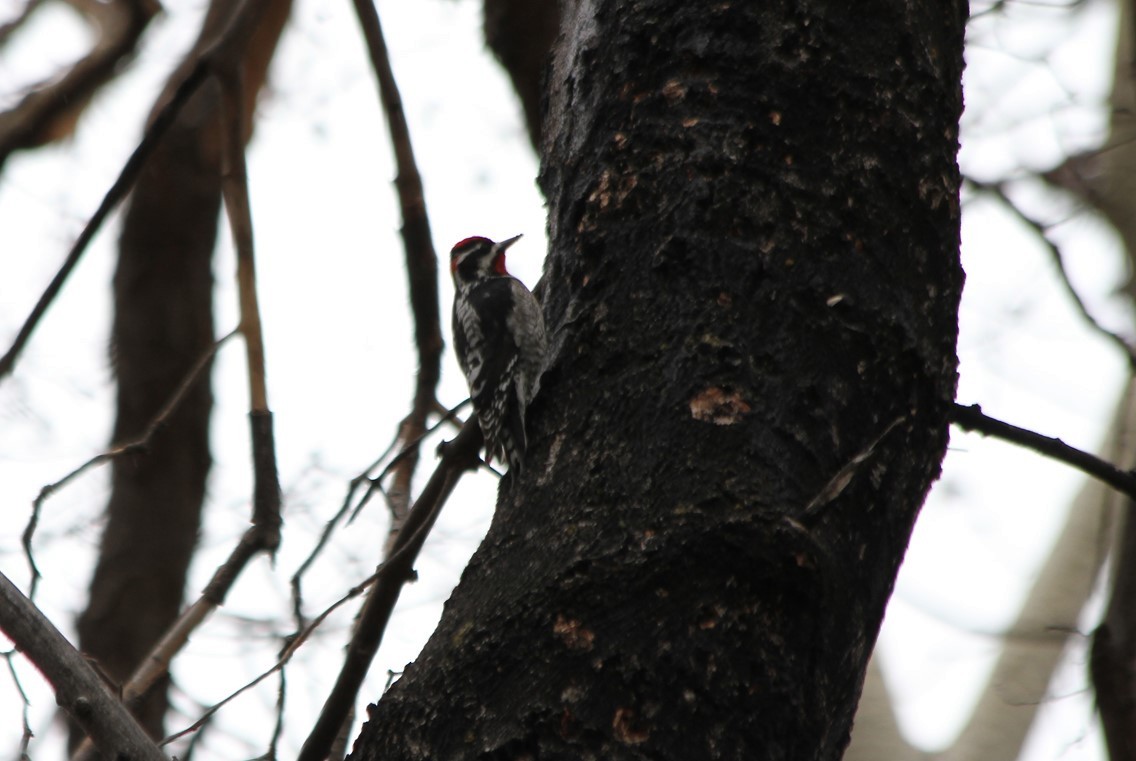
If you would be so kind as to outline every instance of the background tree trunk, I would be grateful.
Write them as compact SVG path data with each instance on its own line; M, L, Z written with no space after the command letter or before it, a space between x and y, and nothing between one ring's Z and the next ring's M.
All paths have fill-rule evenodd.
M362 759L509 757L836 759L843 752L867 660L915 517L946 447L946 404L954 397L956 317L959 292L957 135L965 3L917 2L905 16L889 3L695 6L675 0L585 0L567 5L544 135L542 185L550 203L550 248L543 301L552 339L548 371L531 415L531 449L524 472L504 479L495 520L424 652L371 713L352 757Z
M509 75L524 111L526 126L533 146L539 150L543 116L542 104L545 76L556 37L561 14L559 0L484 0L484 30L486 42Z
M214 341L212 260L221 200L221 117L218 85L209 81L192 97L146 166L132 194L124 217L114 289L115 314L112 330L112 353L118 384L115 443L138 437ZM106 526L86 608L78 622L80 646L114 681L125 681L180 612L188 567L196 546L207 477L211 462L208 442L212 392L207 377L198 381L143 454L114 461ZM258 93L291 6L290 0L270 1L247 50L245 71L247 93ZM160 107L202 50L223 29L238 5L219 1L211 6L198 41L159 99ZM150 735L161 736L167 701L165 679L135 710ZM72 732L72 746L83 740L83 733Z

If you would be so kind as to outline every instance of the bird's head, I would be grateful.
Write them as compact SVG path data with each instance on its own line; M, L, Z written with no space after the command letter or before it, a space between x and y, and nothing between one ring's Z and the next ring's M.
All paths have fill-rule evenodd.
M451 251L450 267L455 283L468 283L488 277L508 275L505 262L505 250L519 239L521 234L500 242L495 242L487 238L478 236L466 238L457 243Z

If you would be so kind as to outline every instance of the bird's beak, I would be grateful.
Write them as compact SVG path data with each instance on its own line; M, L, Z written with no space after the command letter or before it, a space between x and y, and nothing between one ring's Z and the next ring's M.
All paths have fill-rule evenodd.
M520 234L513 237L500 242L497 245L498 250L503 252L522 237L523 237L523 234Z

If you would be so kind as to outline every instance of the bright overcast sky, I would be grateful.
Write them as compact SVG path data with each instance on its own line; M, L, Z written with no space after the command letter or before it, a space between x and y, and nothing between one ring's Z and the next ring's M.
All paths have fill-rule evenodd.
M288 524L277 566L255 564L176 670L178 707L216 700L271 664L282 625L264 626L251 640L236 617L286 617L288 578L342 499L347 483L386 447L409 403L414 365L390 152L373 82L349 3L299 0L258 116L249 164L269 378ZM889 685L901 695L903 728L930 748L947 744L968 713L968 700L998 651L991 633L1010 623L1081 479L1068 469L998 443L955 434L945 469L918 525L881 640ZM537 168L509 85L480 42L480 4L466 0L379 3L425 184L436 247L444 254L461 237L526 235L510 253L511 268L531 286L540 277L545 214L534 182ZM981 402L988 413L1092 449L1099 440L1123 376L1123 359L1084 328L1064 298L1044 249L986 200L965 206L964 262L968 277L962 312L960 403ZM1093 144L1104 128L1103 98L1111 75L1112 4L1098 0L1072 24L1051 12L1018 7L1008 19L981 25L970 49L962 169L983 180L1051 166L1066 152ZM115 223L99 237L36 335L15 376L0 385L0 475L8 519L0 529L0 569L21 586L29 579L18 539L34 495L106 445L112 419L111 369L106 358ZM0 176L0 343L7 345L139 137L140 123L178 55L192 41L204 3L173 0L147 33L143 50L124 77L94 103L73 141L13 158ZM419 566L421 581L407 590L362 697L374 701L391 671L413 659L492 515L495 480L467 478L448 506ZM222 350L215 378L214 457L205 536L189 589L198 590L246 525L250 488L243 353L235 343ZM69 635L90 574L107 488L105 472L85 477L48 503L35 548L45 575L39 601ZM51 5L0 59L0 106L10 105L14 90L68 60L87 35L69 11ZM1100 759L1081 653L1073 656L1027 758ZM1100 226L1078 217L1054 231L1069 251L1073 275L1094 309L1118 326L1128 317L1112 293L1122 279L1117 245ZM384 535L385 515L377 502L345 531L309 581L309 616L370 573ZM289 716L296 720L281 755L291 756L331 681L350 613L332 619L307 664L290 672ZM231 758L263 752L271 728L275 683L228 707L219 726L247 743L211 734L204 758ZM31 667L19 670L32 695L36 758L59 757L60 740L47 736L54 704ZM218 333L235 327L234 265L226 237L216 264ZM20 732L18 700L6 677L0 679L0 747L14 747ZM447 353L440 399L449 406L466 397L456 365ZM1036 214L1055 216L1053 199L1024 187L1020 200ZM440 284L447 334L451 287ZM16 12L14 0L1 0L0 21Z

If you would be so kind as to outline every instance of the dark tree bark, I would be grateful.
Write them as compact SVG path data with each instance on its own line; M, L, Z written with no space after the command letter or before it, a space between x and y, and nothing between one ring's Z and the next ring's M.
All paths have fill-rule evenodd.
M118 385L114 442L137 438L214 341L211 260L216 238L221 196L221 140L218 85L210 81L192 97L151 158L133 191L124 216L114 288L115 315L112 330L112 354ZM206 481L211 463L208 440L212 393L207 377L198 381L143 454L114 461L107 521L87 605L78 622L80 646L113 681L125 681L177 616L182 605L187 570L196 545ZM258 92L290 8L290 0L269 1L247 49L245 71L247 92ZM199 41L158 102L162 104L204 47L213 41L239 4L215 1L210 8ZM161 737L167 703L165 679L135 708L142 725L152 736ZM71 732L72 746L84 739L81 733Z
M691 3L680 0L579 0L568 5L551 80L541 182L549 200L551 249L542 288L552 347L540 397L531 410L530 450L524 472L503 479L495 520L420 657L371 712L353 759L838 759L846 744L864 672L910 531L947 444L946 408L955 390L957 311L960 290L957 137L966 2Z
M1113 590L1105 616L1093 635L1090 662L1090 672L1095 690L1110 761L1131 761L1136 758L1136 636L1136 522L1130 518L1133 505L1129 501L1123 520L1123 528L1117 548Z

